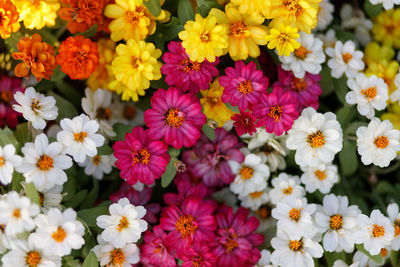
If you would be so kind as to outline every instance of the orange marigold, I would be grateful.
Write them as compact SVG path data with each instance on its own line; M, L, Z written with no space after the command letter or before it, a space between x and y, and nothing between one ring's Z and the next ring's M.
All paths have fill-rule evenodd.
M15 32L19 30L20 26L19 21L18 23L19 18L19 14L18 13L15 5L9 0L0 0L0 34L1 38L6 39L9 37L12 32Z
M99 54L98 50L97 43L93 42L89 39L85 38L80 35L73 37L69 37L64 41L61 44L59 48L59 53L56 58L58 64L60 64L62 72L66 73L71 79L85 79L89 77L95 70L99 63Z
M13 58L17 60L24 60L15 67L15 75L18 77L23 77L28 76L31 72L39 82L42 78L49 79L51 78L57 65L54 53L54 48L50 45L45 42L42 42L42 38L39 34L35 33L32 37L25 37L20 39L17 45L19 52L14 52L12 55Z

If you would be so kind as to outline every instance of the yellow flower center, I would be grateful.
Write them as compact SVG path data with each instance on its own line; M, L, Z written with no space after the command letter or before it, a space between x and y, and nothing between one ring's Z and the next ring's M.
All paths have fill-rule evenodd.
M282 191L282 192L287 195L291 194L293 190L294 189L290 186L286 188Z
M283 0L282 3L283 7L287 9L289 11L291 15L295 15L297 17L304 13L303 7L297 3L300 1L298 0Z
M251 82L252 81L245 81L241 82L238 87L237 89L242 93L244 94L251 93L253 92L253 88Z
M352 54L348 53L346 53L342 55L343 60L346 64L353 58Z
M271 209L266 205L263 206L256 211L256 213L261 219L265 220L269 217L271 213Z
M300 240L290 240L289 243L289 247L291 250L296 252L302 250L303 246L303 242Z
M98 155L97 155L93 157L93 163L96 167L97 166L100 164L101 157Z
M21 216L21 214L20 209L15 209L13 212L13 217L18 218L22 217Z
M37 113L40 109L40 101L35 99L32 99L31 108L34 112L36 115Z
M179 128L183 123L185 119L185 114L177 109L172 108L170 109L169 109L165 116L166 123L171 126L175 128Z
M300 92L306 89L307 87L307 85L305 81L304 80L304 79L295 78L293 79L293 83L292 87L294 91L299 92Z
M368 100L369 101L371 101L377 94L377 92L376 87L373 87L369 88L365 90L361 90L361 94L365 96Z
M337 214L336 214L330 217L330 228L334 230L338 230L342 228L343 224L343 217L341 215Z
M272 106L270 109L270 113L269 111L268 116L272 118L276 122L278 122L280 119L281 113L282 115L283 110L282 106Z
M385 230L383 226L380 226L376 224L374 224L373 227L372 232L372 236L375 238L383 237L385 233Z
M296 57L302 60L304 60L308 53L309 55L310 51L306 50L308 49L303 46L298 47L300 48L294 50L294 53Z
M196 231L197 227L194 223L193 224L194 218L190 215L183 215L181 216L180 216L176 223L176 230L180 232L183 237L187 237L188 235L192 234Z
M139 163L145 165L149 164L150 160L150 156L151 156L147 148L142 148L135 154L134 155L134 159L133 163L135 164Z
M134 56L132 56L131 59L131 64L134 69L137 69L141 63L141 60L138 58Z
M125 229L129 227L129 223L126 217L124 216L122 216L118 225L117 224L117 229L120 233L123 229Z
M7 104L12 100L13 96L12 92L7 90L5 90L0 92L0 102Z
M234 249L238 247L238 245L237 241L233 240L232 238L228 238L227 243L224 244L225 250L228 252L232 252Z
M97 118L101 120L110 120L112 118L112 114L111 109L107 107L107 108L100 107L99 109L98 107L96 114L96 118Z
M56 231L52 233L52 237L55 241L59 243L63 242L67 235L66 234L66 233L63 228L59 227L58 227Z
M203 32L200 36L200 40L203 42L209 42L211 41L210 34L206 32Z
M144 16L143 11L144 11L142 6L138 6L135 11L130 11L126 12L125 19L127 22L133 26L137 26L137 25L142 17Z
M385 148L389 145L389 141L387 137L385 136L379 136L381 137L377 137L374 142L375 146L378 148L384 149Z
M77 142L83 143L85 138L86 138L88 134L86 133L88 132L78 132L80 133L76 133L72 134L74 135L74 140Z
M41 256L39 252L35 251L31 251L27 253L25 259L25 263L30 267L36 267L40 264L41 260Z
M46 155L41 155L39 159L36 164L37 168L38 168L42 171L47 171L53 167L54 160L50 157Z
M180 62L181 67L182 66L184 66L183 71L187 73L188 72L192 70L197 72L198 70L199 72L201 64L196 61L193 61L185 59Z
M118 248L116 248L110 252L111 264L111 265L116 266L122 266L125 260L125 256L122 250Z
M246 166L242 166L242 167L239 172L240 176L241 174L241 179L243 180L247 180L251 178L253 174L253 169Z
M248 195L253 199L256 199L262 196L263 194L263 192L261 191L255 191L257 192L253 192Z
M317 131L316 133L308 135L306 140L310 145L313 148L317 148L322 147L325 143L324 135L323 135L321 131Z
M317 178L322 181L325 179L326 179L327 176L326 171L324 171L316 170L314 173Z
M5 159L4 158L0 156L0 167L2 167L5 163Z
M293 221L298 222L300 218L301 211L300 209L292 208L289 212L289 216Z
M247 29L245 25L241 22L239 21L230 25L230 35L236 38L242 38L247 36Z

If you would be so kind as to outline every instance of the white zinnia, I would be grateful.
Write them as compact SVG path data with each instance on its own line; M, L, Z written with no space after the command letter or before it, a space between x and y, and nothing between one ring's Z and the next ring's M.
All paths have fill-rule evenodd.
M329 0L324 0L319 3L318 15L317 16L318 22L316 26L316 29L321 30L325 30L330 23L331 23L333 19L334 5L329 2Z
M398 5L400 4L400 0L369 0L371 4L376 5L381 3L383 6L385 10L393 9L393 8L395 4Z
M378 263L373 259L369 256L364 253L360 251L356 251L353 257L353 261L354 263L358 263L359 264L355 266L358 267L376 267L384 265L385 261Z
M79 166L84 167L84 171L86 175L91 175L97 179L100 180L103 178L104 174L109 174L112 170L115 161L115 157L112 155L97 155L93 157L88 156L83 163L79 163Z
M289 175L286 173L280 173L278 177L274 178L271 182L273 187L269 192L270 199L273 204L275 204L286 199L287 197L292 196L299 198L303 197L305 194L304 188L300 184L300 180L298 176Z
M247 195L239 195L238 197L240 201L241 199L241 206L248 208L254 211L258 210L262 205L266 204L269 200L268 188L265 188L265 189L252 192Z
M130 267L135 264L139 262L140 259L139 254L139 249L136 244L132 243L127 244L121 248L116 248L109 243L105 241L98 235L98 242L99 244L94 247L93 251L96 255L100 263L100 266L113 267Z
M271 263L271 252L265 249L262 249L261 252L261 257L258 262L254 267L273 267L273 265Z
M13 105L13 109L21 113L26 120L32 122L32 126L37 129L41 130L45 128L46 124L46 120L55 120L58 115L58 109L55 104L56 104L56 99L52 96L46 96L40 93L37 93L33 87L29 87L25 89L25 93L20 92L16 92L14 95L15 100L20 105Z
M300 167L304 173L301 177L301 181L305 186L305 190L310 193L312 193L318 190L322 193L325 194L329 193L333 185L339 181L338 170L337 166L330 163L326 164L320 164L314 167L308 166Z
M396 87L396 90L391 93L390 95L390 99L392 102L396 102L400 101L400 73L398 73L395 78L394 82Z
M20 156L16 155L16 151L15 147L11 144L8 144L3 147L0 146L0 182L4 185L5 185L9 184L12 180L12 176L15 168L20 166L22 162L22 158Z
M40 205L41 209L43 212L47 212L50 208L56 208L61 209L61 203L63 198L63 194L61 193L63 189L63 185L56 185L48 190L38 191L40 198Z
M395 251L398 251L400 248L400 217L399 208L398 204L394 203L392 203L387 207L387 211L389 219L393 225L395 230L395 233L394 238L391 244L391 248Z
M367 19L364 13L361 9L355 8L349 3L344 3L341 8L340 13L341 28L348 30L354 30L355 36L357 40L361 45L366 46L371 40L370 31L372 28L373 24L371 20Z

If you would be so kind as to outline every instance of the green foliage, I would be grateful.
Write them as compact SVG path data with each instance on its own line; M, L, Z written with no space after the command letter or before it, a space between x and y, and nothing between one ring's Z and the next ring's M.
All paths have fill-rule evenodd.
M78 115L78 111L76 107L63 97L59 95L53 91L51 91L46 94L54 97L56 101L56 105L58 108L58 116L57 121L59 121L64 118L72 118Z
M97 258L95 254L93 253L95 252L90 252L85 259L82 265L82 267L98 267L99 265L98 259Z
M78 217L84 221L89 227L97 227L96 222L96 218L101 215L108 215L108 206L111 202L107 201L93 208L85 209L83 209L77 212L78 213Z
M343 143L343 148L339 153L339 160L341 168L342 174L345 176L349 176L353 174L357 169L358 165L357 154L356 149L357 151L356 143L353 141L345 140Z
M40 205L40 197L38 192L35 187L32 183L27 183L25 187L26 196L34 203L38 205Z
M184 25L187 21L192 20L194 20L195 17L193 8L189 0L178 0L178 4L177 11L180 22L180 24Z
M380 254L376 255L372 255L366 250L362 244L356 244L356 249L360 251L366 255L371 259L377 263L382 263L383 259L381 255Z
M158 0L144 0L143 3L152 15L156 17L160 15L161 11L160 1Z
M85 38L89 38L93 37L96 33L98 28L98 26L99 25L95 24L93 26L86 31L82 33L77 34L77 35L81 35L85 37Z
M167 166L166 165L166 170L164 174L162 175L161 179L161 183L162 187L166 187L171 183L175 176L177 171L175 165L175 164L177 160L175 157L171 157L171 158Z
M215 138L215 133L213 128L212 128L206 123L207 124L203 124L202 129L203 133L211 140L213 141Z

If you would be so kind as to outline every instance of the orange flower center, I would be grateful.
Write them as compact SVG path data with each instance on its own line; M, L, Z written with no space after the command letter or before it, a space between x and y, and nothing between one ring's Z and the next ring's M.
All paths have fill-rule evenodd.
M7 104L12 100L13 96L12 92L7 90L5 90L0 92L0 102L2 102L6 104Z
M208 97L206 98L208 103L213 106L219 103L220 103L220 99L217 97Z
M100 164L101 157L98 155L97 155L93 157L93 163L96 167L97 166Z
M280 117L283 111L283 110L282 106L281 106L277 105L279 106L274 106L270 107L270 113L269 111L268 116L272 118L276 122L280 121Z
M59 227L58 227L56 231L52 233L52 237L55 241L59 243L63 242L67 235L63 228Z
M230 35L236 38L242 38L247 36L247 29L245 25L242 22L238 21L238 22L231 24L230 25Z
M316 133L308 135L307 140L306 140L310 145L313 148L317 148L322 147L325 143L324 135L323 135L321 131L317 131Z
M134 56L132 56L131 60L131 64L134 69L137 69L141 63L141 60L138 58Z
M76 142L80 142L80 143L84 142L84 140L87 136L88 135L87 132L80 132L78 133L74 133L74 139Z
M210 34L206 32L203 32L200 36L200 40L203 42L209 42L211 41Z
M133 119L135 116L137 111L136 110L133 106L125 106L123 114L124 118L129 119Z
M394 223L395 233L395 237L399 236L400 234L400 219L396 220Z
M377 92L376 87L373 87L369 88L365 90L361 90L361 94L365 96L368 100L369 101L371 101L377 94Z
M300 209L292 208L289 212L289 216L293 221L298 222L300 218L301 211Z
M193 267L199 267L203 266L204 260L204 258L198 255L194 256L192 259L192 263Z
M254 92L253 91L253 90L252 86L251 81L246 81L248 80L241 82L238 87L237 89L242 93L245 94Z
M197 227L198 226L193 223L194 219L191 215L181 215L177 221L175 227L176 225L176 230L180 232L183 237L187 237L188 235L192 234L196 231Z
M138 6L135 11L130 11L126 12L125 18L127 22L133 26L136 26L139 22L139 21L143 16L143 8L142 6Z
M382 248L380 252L380 253L383 258L387 256L388 250L384 248Z
M177 109L172 108L170 109L169 109L165 116L166 123L171 126L175 128L179 128L183 123L185 119L185 114Z
M310 51L306 50L308 49L303 46L298 47L300 48L294 50L294 53L296 57L302 60L304 60L308 53L309 55Z
M4 235L5 231L5 227L6 225L5 224L1 224L0 226L0 230Z
M31 108L36 115L37 113L40 109L40 101L35 99L32 99Z
M251 178L253 174L253 169L246 166L242 166L242 167L239 172L240 176L241 174L241 179L243 180L247 180Z
M4 158L0 156L0 167L2 167L5 163L5 159Z
M303 246L303 242L300 240L290 240L289 243L289 247L291 250L296 252L302 250Z
M41 256L39 252L35 251L31 251L27 253L25 259L25 263L30 267L36 267L40 264L41 260Z
M286 188L282 191L282 192L287 195L291 194L293 190L294 189L290 186Z
M42 171L47 171L53 167L54 160L50 157L46 155L41 155L39 159L36 164L37 167Z
M228 252L232 252L234 249L238 247L238 245L237 241L233 240L232 238L228 238L227 243L224 244L225 250Z
M257 192L253 192L249 194L250 197L254 199L256 199L262 196L263 194L263 192L261 191L255 191Z
M341 215L337 214L336 214L330 217L330 228L334 230L338 230L342 228L343 224L343 217Z
M343 61L347 64L353 57L351 54L347 53L346 53L342 55Z
M385 230L383 226L380 226L376 224L374 224L373 227L372 232L372 236L375 238L383 237L385 233Z
M184 67L183 70L183 71L187 73L188 72L192 70L197 72L198 70L199 72L201 64L195 61L187 60L185 59L180 62L180 65Z
M263 206L259 209L256 211L256 213L260 218L264 220L268 218L269 218L271 211L270 213L270 208L266 205Z
M118 248L116 248L110 252L111 264L114 266L122 266L125 260L125 256L122 250Z
M110 109L110 108L106 107L108 108L99 107L101 108L98 108L96 113L96 117L101 120L110 120L112 117L112 113Z
M20 209L15 209L13 212L13 217L18 218L22 217L21 216L21 212Z
M149 164L150 160L150 156L151 156L147 148L141 148L134 156L134 164L140 163L141 164L145 165Z
M39 196L39 200L40 206L42 206L43 208L44 200L44 193L40 192L38 192Z
M299 92L300 92L306 89L307 87L307 85L305 81L303 80L305 79L293 78L293 84L292 86L294 91Z
M378 148L384 149L385 148L389 145L389 141L387 137L385 136L379 136L381 137L377 137L374 142L375 146Z
M326 179L327 176L326 171L324 171L316 170L314 173L317 178L322 181Z
M117 224L117 229L120 233L123 229L125 229L129 227L129 223L126 217L124 216L122 216L118 225Z
M88 56L88 52L86 50L80 49L82 50L78 50L75 54L75 58L80 62L86 62L86 60Z

